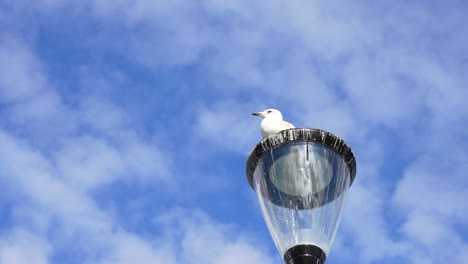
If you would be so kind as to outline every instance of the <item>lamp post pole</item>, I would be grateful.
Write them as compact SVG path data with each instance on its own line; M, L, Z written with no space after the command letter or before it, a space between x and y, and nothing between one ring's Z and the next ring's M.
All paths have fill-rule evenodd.
M339 225L348 189L353 182L356 174L356 163L354 155L346 142L331 133L319 129L297 128L282 131L265 139L258 143L251 153L248 159L246 169L248 181L257 194L264 218L273 239L286 264L304 264L308 263L323 264L329 252Z

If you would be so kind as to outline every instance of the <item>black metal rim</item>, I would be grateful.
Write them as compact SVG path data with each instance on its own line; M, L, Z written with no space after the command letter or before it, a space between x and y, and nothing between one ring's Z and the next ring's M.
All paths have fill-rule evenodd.
M285 263L313 263L309 260L318 260L322 262L315 261L315 263L325 263L326 259L326 254L322 249L317 246L309 244L300 244L295 246L294 246L286 251L284 255L284 259Z
M252 151L247 161L246 170L247 177L250 185L254 190L253 179L254 172L261 157L267 152L273 149L275 149L287 143L303 141L304 142L312 142L322 144L334 150L344 158L350 172L350 186L353 182L356 175L356 162L355 157L349 145L343 140L337 136L329 132L320 129L302 128L294 128L290 129L284 130L276 134L268 137L260 141Z

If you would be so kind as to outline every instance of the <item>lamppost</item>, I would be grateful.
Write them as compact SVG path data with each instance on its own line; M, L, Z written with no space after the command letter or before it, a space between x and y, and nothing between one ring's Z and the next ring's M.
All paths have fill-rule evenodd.
M286 264L304 264L309 263L324 264L339 225L347 192L356 175L356 161L350 147L340 138L324 130L301 128L292 128L278 133L260 141L252 151L248 159L246 168L247 178L252 188L256 191L263 215L271 235Z

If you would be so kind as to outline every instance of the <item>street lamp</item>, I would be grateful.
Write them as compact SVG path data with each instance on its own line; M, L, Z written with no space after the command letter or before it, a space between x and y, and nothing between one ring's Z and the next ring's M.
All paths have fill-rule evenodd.
M323 264L329 252L338 227L344 206L347 192L356 175L356 162L350 147L340 138L328 132L319 129L293 128L278 133L260 141L252 151L248 159L246 169L248 181L257 194L262 212L271 235L286 264L303 264L308 263Z

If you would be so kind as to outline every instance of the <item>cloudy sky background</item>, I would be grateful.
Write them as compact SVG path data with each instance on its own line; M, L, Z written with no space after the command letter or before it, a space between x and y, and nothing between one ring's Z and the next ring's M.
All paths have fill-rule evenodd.
M296 1L264 0L143 1L120 0L80 1L54 0L14 1L0 0L0 235L0 264L53 263L119 264L144 263L187 264L282 263L266 228L255 197L246 180L245 163L250 150L260 139L259 120L250 113L272 107L280 109L287 120L298 126L325 129L345 139L351 146L357 158L357 178L350 190L342 223L327 263L468 263L468 151L468 105L468 32L465 1Z

